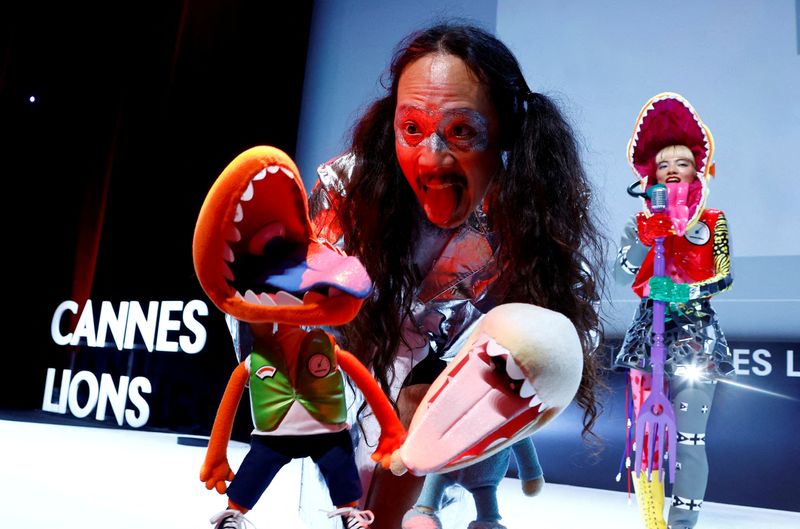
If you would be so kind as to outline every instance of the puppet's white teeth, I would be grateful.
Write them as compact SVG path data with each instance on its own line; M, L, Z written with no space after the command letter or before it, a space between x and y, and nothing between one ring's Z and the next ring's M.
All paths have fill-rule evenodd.
M509 377L515 380L526 380L525 375L510 355L506 358L506 371Z
M236 291L235 296L237 299L241 299L244 300L244 297L240 292Z
M540 404L542 405L539 411L543 411L545 407L544 403L538 395L534 394L528 404L528 406L532 408Z
M223 268L223 274L225 278L231 281L232 281L236 278L232 272L227 264L228 263L224 263Z
M295 178L294 177L294 173L290 170L286 168L282 167L281 166L281 171L288 177L291 179Z
M266 170L271 174L276 174L280 168L279 166L275 165L271 165L266 168Z
M490 337L486 334L484 333L480 333L473 344L472 347L474 349L478 348L483 347L490 341Z
M498 438L494 440L488 445L484 448L484 452L489 450L493 447L497 445L501 444L507 441L509 439L505 437L498 437Z
M241 196L240 201L248 201L252 199L254 195L254 190L252 182L249 182L247 187L245 191Z
M521 397L526 398L530 397L536 394L535 388L533 386L527 378L523 383L520 389L519 393Z
M489 340L486 345L486 350L488 355L494 357L503 357L505 361L505 367L507 375L514 380L526 380L526 377L514 360L509 350L504 347L493 340Z
M251 290L247 290L244 296L244 300L251 303L258 304L259 302L258 296Z
M241 238L241 234L237 228L232 225L228 225L226 229L225 236L225 240L233 242L238 242Z
M492 339L488 339L486 343L486 351L489 356L502 356L508 358L509 351L505 348Z
M235 258L234 254L230 247L226 244L225 243L223 253L223 257L225 261L230 263L234 262Z
M254 176L252 180L254 181L258 181L264 179L266 176L266 169L262 169L261 171Z
M286 306L301 305L303 304L302 300L287 292L283 291L279 291L274 297L276 304Z
M272 306L276 305L276 303L272 298L271 296L266 293L262 293L258 296L260 304L267 306Z
M243 209L241 204L237 204L236 210L234 218L234 222L240 222L243 218L244 214L243 213Z

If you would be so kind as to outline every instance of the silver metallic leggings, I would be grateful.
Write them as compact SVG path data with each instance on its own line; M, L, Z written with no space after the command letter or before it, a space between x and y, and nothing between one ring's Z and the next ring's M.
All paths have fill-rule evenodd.
M709 470L705 447L706 429L716 388L716 381L712 380L691 381L688 377L672 376L670 380L671 390L671 398L675 412L678 434L676 479L672 487L672 503L669 510L668 525L670 529L691 529L695 527L699 516L699 511L705 496Z

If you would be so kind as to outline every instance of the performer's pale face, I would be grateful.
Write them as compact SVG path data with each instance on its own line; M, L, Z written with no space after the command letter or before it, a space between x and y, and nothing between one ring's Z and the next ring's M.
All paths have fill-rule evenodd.
M670 151L665 149L657 155L656 174L656 179L658 184L677 183L692 183L696 178L696 172L694 159L688 157L686 153L674 149Z
M498 120L495 108L486 90L461 59L451 55L431 54L417 60L406 67L399 79L397 104L394 121L396 154L401 168L430 221L438 226L448 228L462 224L483 199L493 175L499 170L501 157L498 142Z

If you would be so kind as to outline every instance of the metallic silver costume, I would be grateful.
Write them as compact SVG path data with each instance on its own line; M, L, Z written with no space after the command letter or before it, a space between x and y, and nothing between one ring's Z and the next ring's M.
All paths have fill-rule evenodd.
M505 289L498 279L496 260L498 241L488 229L485 214L479 206L461 226L451 229L437 228L420 213L418 222L419 234L414 256L415 263L425 276L415 292L410 314L402 321L403 336L408 346L402 343L395 355L393 378L389 380L391 397L396 400L401 388L408 379L417 379L412 370L432 354L445 361L456 355L484 313L499 304ZM318 235L335 244L342 244L342 234L336 231L337 224L332 209L334 201L345 200L345 185L352 173L354 158L350 155L344 155L318 167L319 179L312 191L309 200L311 218ZM369 457L378 435L377 423L371 413L358 418L364 432L363 437L357 427L350 430L358 442L356 457L364 491L368 490L375 464ZM357 393L353 397L355 405L349 406L352 421L362 399ZM432 382L438 372L423 374L421 382ZM437 369L444 368L445 362L436 362Z
M504 290L499 281L495 257L498 249L498 243L487 227L486 216L479 205L465 224L453 229L441 229L430 223L423 215L419 216L419 239L416 245L414 259L420 270L427 272L415 293L411 314L403 324L407 341L414 346L413 351L398 351L398 368L403 364L403 357L410 352L410 368L415 365L431 352L444 359L454 356L468 337L472 328L483 314L498 304ZM353 156L345 155L320 166L318 170L319 180L312 191L310 201L312 224L329 214L334 201L345 200L344 188L353 168ZM330 221L324 226L317 226L318 234L327 238L331 242L341 244L341 234L330 230ZM407 372L401 369L394 377L404 379Z

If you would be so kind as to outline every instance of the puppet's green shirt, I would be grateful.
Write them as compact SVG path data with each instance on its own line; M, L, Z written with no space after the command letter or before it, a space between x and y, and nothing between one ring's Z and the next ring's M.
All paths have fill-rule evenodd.
M251 407L254 424L258 430L268 432L277 428L295 402L299 403L317 420L325 424L343 424L346 420L346 408L343 378L336 364L335 353L331 339L323 330L316 329L309 332L302 342L297 357L296 379L293 384L290 378L290 372L285 363L285 355L277 348L260 348L257 343L250 357L250 385Z

